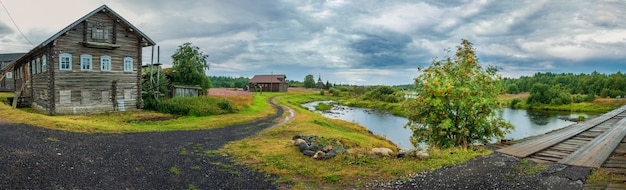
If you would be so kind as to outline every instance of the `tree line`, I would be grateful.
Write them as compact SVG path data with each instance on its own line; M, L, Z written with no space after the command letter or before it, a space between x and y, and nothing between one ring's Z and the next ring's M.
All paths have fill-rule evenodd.
M626 75L618 71L618 72L611 74L605 74L595 71L590 74L577 74L567 73L557 74L548 72L544 73L539 72L532 76L523 76L517 79L507 78L503 79L504 83L507 88L507 92L513 94L525 92L532 92L534 87L538 90L537 88L546 88L544 85L547 85L547 88L572 94L593 94L602 97L613 97L626 95ZM547 91L548 89L542 90Z
M209 78L211 82L213 88L245 88L249 83L250 79L246 77L238 77L238 78L226 76L209 76Z

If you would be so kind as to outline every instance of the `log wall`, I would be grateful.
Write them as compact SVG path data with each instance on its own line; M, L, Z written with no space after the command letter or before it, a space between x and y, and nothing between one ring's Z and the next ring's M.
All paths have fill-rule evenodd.
M137 77L139 70L137 66L141 64L137 56L141 55L141 46L136 35L104 13L100 12L89 18L82 24L78 25L69 32L58 38L54 49L55 59L55 65L58 65L58 55L64 53L72 54L72 70L68 71L56 69L54 79L55 83L54 90L58 95L61 91L66 92L69 90L71 96L59 96L54 99L56 106L55 114L82 113L88 113L110 111L114 111L118 108L119 102L123 101L125 110L137 109L137 97L141 95L137 84L140 82ZM110 49L87 47L84 45L83 38L88 41L99 42L92 39L92 29L96 23L103 25L108 31L108 44L114 42L119 48ZM92 71L87 71L81 70L80 65L80 56L84 54L88 54L92 56ZM100 56L111 56L111 71L101 71ZM124 72L124 57L132 57L134 68L132 72Z

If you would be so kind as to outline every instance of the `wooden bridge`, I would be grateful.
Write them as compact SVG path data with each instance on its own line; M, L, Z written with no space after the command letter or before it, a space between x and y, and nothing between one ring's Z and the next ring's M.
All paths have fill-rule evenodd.
M601 167L615 173L626 175L626 106L621 107L596 118L583 122L578 123L540 136L530 137L510 146L495 151L521 158L527 158L539 163L556 163L579 166L597 168Z

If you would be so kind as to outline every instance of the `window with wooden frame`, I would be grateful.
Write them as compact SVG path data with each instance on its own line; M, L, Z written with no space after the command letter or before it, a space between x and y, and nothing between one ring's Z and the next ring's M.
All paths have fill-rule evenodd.
M95 22L92 27L92 33L91 37L94 41L99 42L107 42L108 40L109 32L107 28L105 23L99 22Z
M64 53L59 55L59 70L72 70L72 58L71 54Z
M42 59L38 58L37 57L35 67L36 73L41 73L42 69L41 68L41 60Z
M92 70L92 56L88 54L84 54L80 56L80 62L81 70Z
M42 72L47 72L47 62L46 55L43 55L41 59L42 61Z
M104 55L106 56L101 56L100 59L101 71L111 71L111 58L112 57Z
M36 74L36 70L35 67L36 69L35 63L36 65L35 60L32 60L30 66L31 74Z
M124 65L124 72L132 72L133 70L133 58L131 57L124 57L123 61Z

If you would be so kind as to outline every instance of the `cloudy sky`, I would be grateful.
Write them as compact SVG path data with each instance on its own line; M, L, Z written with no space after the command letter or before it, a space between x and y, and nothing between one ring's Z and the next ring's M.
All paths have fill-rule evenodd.
M107 5L146 34L161 47L161 62L171 67L171 56L179 45L189 41L209 56L210 68L207 74L216 76L251 77L256 74L286 74L288 79L302 81L308 73L332 83L367 85L384 84L388 85L409 84L418 73L416 67L430 65L434 57L446 57L446 48L453 48L464 38L474 43L481 64L502 67L501 74L506 77L517 77L542 72L589 73L595 71L607 73L626 72L626 1L619 0L609 1L556 1L534 0L522 1L458 0L391 1L369 0L298 0L288 1L230 0L226 1L196 0L175 1L169 0L137 0L129 1L115 0L39 0L35 1L13 0L0 0L6 7L0 7L0 53L26 52L76 20L103 4ZM144 61L150 61L150 47L144 50ZM16 24L10 20L9 12Z

